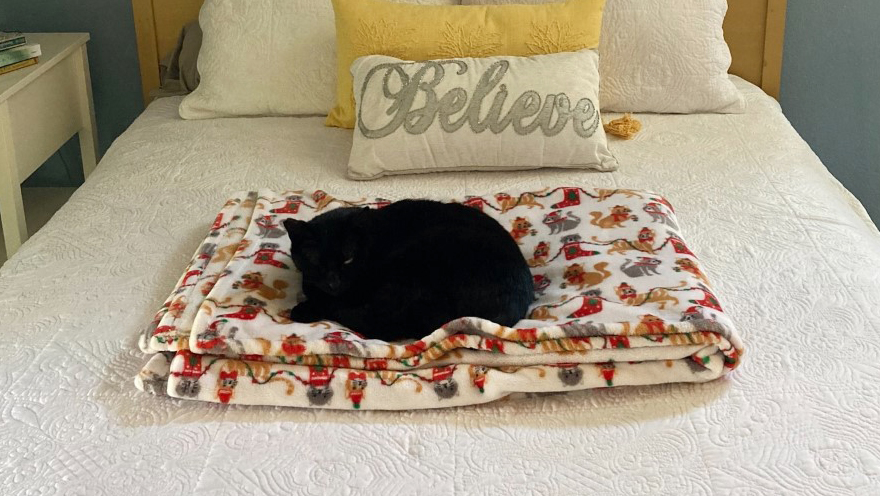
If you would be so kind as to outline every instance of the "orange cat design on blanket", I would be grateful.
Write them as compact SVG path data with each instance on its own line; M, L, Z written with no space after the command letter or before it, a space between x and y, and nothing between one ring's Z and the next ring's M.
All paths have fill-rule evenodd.
M631 189L592 190L569 186L521 191L473 193L451 200L483 211L507 228L529 263L536 294L527 319L511 328L464 315L415 342L389 343L368 339L329 320L305 325L289 320L289 311L298 303L299 281L282 224L289 217L307 221L323 211L344 206L384 207L392 201L385 198L344 199L323 191L248 192L234 195L225 204L175 287L139 340L140 349L153 356L135 380L141 389L157 394L228 404L255 404L363 410L436 408L487 402L515 393L568 391L578 389L681 381L696 382L716 379L739 365L743 347L734 326L708 284L710 279L686 244L670 203L659 194ZM680 346L692 346L693 354L681 358ZM639 360L624 358L637 349Z

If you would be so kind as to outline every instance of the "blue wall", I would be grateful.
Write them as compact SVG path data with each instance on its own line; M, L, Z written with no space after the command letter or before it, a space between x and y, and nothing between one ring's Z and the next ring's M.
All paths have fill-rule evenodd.
M130 0L0 0L0 30L14 30L26 32L88 32L91 37L88 48L100 154L104 152L121 132L125 130L143 109L131 4ZM75 137L69 142L29 179L24 185L78 185L83 180L78 142Z
M836 177L862 201L876 223L880 224L880 48L880 0L796 0L788 2L788 7L781 98L783 110L794 126Z

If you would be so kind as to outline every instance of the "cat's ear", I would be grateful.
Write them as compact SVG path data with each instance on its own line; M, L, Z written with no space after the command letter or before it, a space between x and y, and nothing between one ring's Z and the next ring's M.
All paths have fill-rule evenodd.
M285 219L283 224L288 233L289 236L292 241L299 241L312 238L312 231L311 227L307 222L295 219Z
M373 232L374 226L374 211L368 207L361 207L354 214L349 217L349 225L351 234L358 238L363 238L367 235Z

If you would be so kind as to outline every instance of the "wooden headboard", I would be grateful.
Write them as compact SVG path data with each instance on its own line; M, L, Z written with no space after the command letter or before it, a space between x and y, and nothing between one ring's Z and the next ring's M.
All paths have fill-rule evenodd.
M781 76L783 45L787 0L729 0L728 12L724 25L725 37L731 50L733 60L730 72L758 85L774 98L778 98ZM132 0L144 100L147 103L150 91L159 87L159 60L174 48L182 26L198 17L198 12L203 0Z

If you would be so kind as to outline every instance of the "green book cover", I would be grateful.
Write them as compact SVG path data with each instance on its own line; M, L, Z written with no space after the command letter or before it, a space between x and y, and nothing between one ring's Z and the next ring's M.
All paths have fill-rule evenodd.
M4 50L15 47L23 45L26 43L26 39L24 35L20 33L12 33L0 32L0 50Z
M37 57L41 55L40 45L36 44L31 44L0 51L0 67L2 67L16 63L31 58Z
M6 42L11 40L24 39L25 37L23 33L19 32L8 32L0 31L0 43Z

